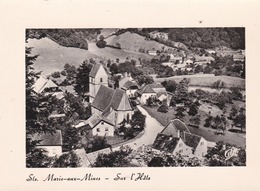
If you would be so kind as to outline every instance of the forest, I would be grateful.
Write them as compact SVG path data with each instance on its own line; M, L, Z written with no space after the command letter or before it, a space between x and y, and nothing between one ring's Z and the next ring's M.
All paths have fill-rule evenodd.
M147 37L149 40L150 36L149 33L155 31L168 33L168 40L158 39L152 39L167 45L172 47L172 42L180 42L191 48L197 47L206 49L209 48L215 48L221 46L223 46L234 49L245 49L245 28L240 27L232 28L228 27L222 28L218 28L213 28L146 28L138 29L134 28L122 29L117 31L116 35L119 35L127 31L136 33L143 36Z
M48 37L59 44L59 45L67 47L74 47L88 50L88 42L86 41L96 41L97 37L97 35L101 33L101 29L51 29L27 29L26 32L26 37L29 38L34 38L38 39L46 37Z

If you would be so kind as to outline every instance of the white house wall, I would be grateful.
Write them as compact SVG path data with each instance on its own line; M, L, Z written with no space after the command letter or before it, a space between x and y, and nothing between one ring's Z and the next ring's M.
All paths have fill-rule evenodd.
M101 122L92 129L92 133L94 137L96 135L99 136L114 136L114 126L111 125L107 123L101 121Z
M207 141L203 138L202 138L199 143L194 153L194 156L200 159L207 154Z

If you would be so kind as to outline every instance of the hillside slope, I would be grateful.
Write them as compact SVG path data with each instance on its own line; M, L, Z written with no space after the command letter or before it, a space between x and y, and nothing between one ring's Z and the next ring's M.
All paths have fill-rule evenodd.
M99 56L97 56L89 52L89 51L77 48L65 47L59 45L55 42L51 40L48 38L43 38L38 40L36 39L28 39L28 43L25 45L28 47L33 47L32 52L33 55L39 55L36 61L35 62L34 67L36 71L42 71L43 75L48 75L55 71L59 71L62 70L65 64L68 63L72 65L78 66L87 58L95 58Z
M120 44L122 49L124 49L132 51L136 51L138 52L140 48L145 50L145 51L154 49L157 50L161 50L163 46L164 47L168 49L168 48L172 48L167 46L151 40L152 41L145 40L145 37L139 35L135 33L126 32L118 36L116 36L114 35L106 39L107 44L114 45L117 43L119 43Z

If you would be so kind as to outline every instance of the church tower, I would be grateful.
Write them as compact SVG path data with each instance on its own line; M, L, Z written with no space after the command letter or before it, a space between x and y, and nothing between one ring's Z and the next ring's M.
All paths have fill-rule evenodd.
M89 99L90 103L92 103L100 87L100 85L104 85L104 86L108 87L108 75L102 64L94 64L90 72L89 77Z

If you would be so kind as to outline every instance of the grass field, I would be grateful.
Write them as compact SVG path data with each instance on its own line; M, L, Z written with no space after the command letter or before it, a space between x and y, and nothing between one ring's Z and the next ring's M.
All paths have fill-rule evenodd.
M172 48L165 45L159 43L155 41L148 41L144 39L146 38L135 33L126 32L118 36L116 36L114 35L106 39L107 43L113 45L117 44L118 42L121 46L121 48L132 51L139 51L140 48L147 50L152 50L153 48L156 50L162 50L160 49L164 46L167 50L167 48Z
M231 132L227 130L225 131L225 135L217 135L215 134L215 130L211 128L207 128L203 126L207 114L203 109L198 112L201 116L201 121L200 128L196 128L191 126L188 126L190 117L188 114L183 118L184 123L185 123L191 132L192 133L203 137L207 140L213 142L223 141L227 143L233 144L237 146L244 147L246 143L245 134ZM168 112L167 113L163 113L157 112L157 107L151 107L143 106L149 114L153 117L164 126L166 126L170 121L171 120L175 118L175 112L173 108L170 108ZM219 109L216 114L218 114L218 115L222 113Z
M29 39L27 44L25 45L28 47L33 47L32 52L33 55L37 54L38 55L39 55L37 59L34 64L34 67L36 71L41 71L46 75L50 74L55 71L61 71L66 63L68 63L72 65L78 66L87 58L95 58L99 56L97 56L89 52L89 51L77 48L65 47L59 45L55 42L47 38L43 38L39 40L35 39Z
M190 75L180 76L176 76L165 78L154 78L155 82L161 82L165 80L173 80L177 82L177 83L183 79L184 78L186 78L190 80L190 86L198 86L207 87L211 87L213 83L219 80L223 81L225 83L225 87L228 88L233 86L243 88L241 89L245 89L245 79L240 78L236 77L226 76L216 76L209 74L200 74L196 75Z
M48 75L56 71L61 71L66 63L68 63L77 67L86 59L94 58L105 59L110 59L115 61L117 57L121 61L125 61L126 58L133 59L137 60L138 58L147 59L151 59L152 56L142 53L126 50L120 50L107 47L100 50L94 43L89 43L89 50L85 50L77 48L65 47L59 45L55 42L46 37L41 39L29 39L25 47L33 47L32 51L32 55L39 55L35 62L34 67L36 71L42 71L43 75Z

